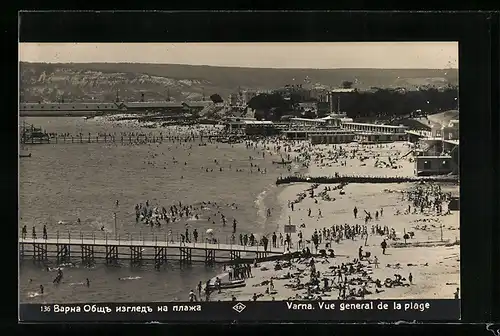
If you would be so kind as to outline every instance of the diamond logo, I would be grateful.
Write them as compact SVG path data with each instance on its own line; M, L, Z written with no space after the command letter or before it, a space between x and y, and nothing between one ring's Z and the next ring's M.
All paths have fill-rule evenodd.
M247 307L244 304L240 303L239 303L234 306L233 305L233 309L237 312L240 313Z

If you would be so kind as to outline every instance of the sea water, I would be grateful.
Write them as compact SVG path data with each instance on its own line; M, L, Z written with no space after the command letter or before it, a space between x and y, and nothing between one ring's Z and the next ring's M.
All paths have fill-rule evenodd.
M222 244L231 238L233 218L237 220L237 236L241 233L267 234L276 230L273 220L280 207L275 203L277 188L274 183L279 175L287 173L284 167L272 164L273 157L267 153L264 159L259 151L246 149L244 144L232 144L215 143L202 146L197 142L131 145L111 144L51 144L28 146L27 150L32 153L32 157L20 159L20 209L19 228L26 224L30 238L33 225L41 238L43 224L47 225L48 236L63 236L106 232L123 236L163 235L170 229L175 239L189 227L190 233L196 227L200 235L210 228ZM199 264L181 268L176 262L170 262L157 272L152 265L131 268L126 261L119 266L106 266L99 261L90 268L78 263L64 267L64 280L57 286L52 284L55 273L47 271L44 265L36 265L27 258L20 264L20 298L23 302L183 301L199 281L204 281L219 273L220 269ZM136 126L105 122L99 119L85 120L81 118L41 118L25 118L26 122L42 128L47 132L92 134L130 131L146 133L166 133L167 129L141 129ZM153 228L135 221L135 204L147 202L151 205L169 208L172 204L195 205L201 209L201 201L212 203L199 212L199 219L191 218ZM227 225L223 226L217 215L220 210L227 217ZM44 296L36 294L41 283L45 288ZM273 209L271 218L267 217L267 208ZM250 164L260 167L261 173L254 167L250 173ZM86 287L86 278L90 279L90 287Z

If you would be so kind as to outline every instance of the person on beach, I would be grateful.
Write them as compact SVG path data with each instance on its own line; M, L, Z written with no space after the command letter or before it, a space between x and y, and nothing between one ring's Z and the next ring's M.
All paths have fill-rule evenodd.
M59 284L61 281L63 277L63 273L61 269L59 269L56 277L53 281L54 284Z
M22 228L22 239L26 239L27 233L27 227L25 224Z
M47 240L48 238L46 225L43 225L43 239Z
M189 302L193 302L197 301L196 295L195 294L193 290L192 289L189 293Z
M215 287L218 291L218 293L221 293L221 281L217 276L215 282Z
M268 244L268 239L265 235L262 239L263 247L264 247L264 251L267 252Z
M379 268L379 262L377 256L375 256L374 259L374 266L375 264L374 268Z
M32 237L33 239L37 239L36 232L36 230L34 226L33 225L32 232Z
M207 280L205 287L205 301L208 302L210 298L210 292L211 294L210 287L210 280Z
M201 299L202 285L202 281L199 281L198 285L197 286L198 295Z
M409 273L409 275L408 279L411 285L412 284L413 284L412 280L413 282L413 278L412 273Z
M387 243L385 239L384 239L381 244L382 252L385 256L385 252L387 247Z
M354 207L353 212L355 220L356 219L357 219L358 210L357 207Z
M44 286L42 285L39 286L40 290L40 294L44 294Z

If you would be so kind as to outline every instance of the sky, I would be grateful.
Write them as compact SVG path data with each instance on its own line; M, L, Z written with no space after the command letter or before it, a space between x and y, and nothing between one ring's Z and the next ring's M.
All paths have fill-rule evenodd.
M435 69L458 68L458 42L373 42L307 43L300 43L19 43L19 60L26 62L61 63L143 63L200 65L261 68L299 68L322 69L353 68L376 68L403 69L408 68Z

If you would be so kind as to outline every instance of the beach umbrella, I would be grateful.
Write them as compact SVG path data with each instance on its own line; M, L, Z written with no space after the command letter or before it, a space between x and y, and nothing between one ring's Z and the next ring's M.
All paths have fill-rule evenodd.
M206 234L212 235L214 233L213 229L207 229L206 232Z

